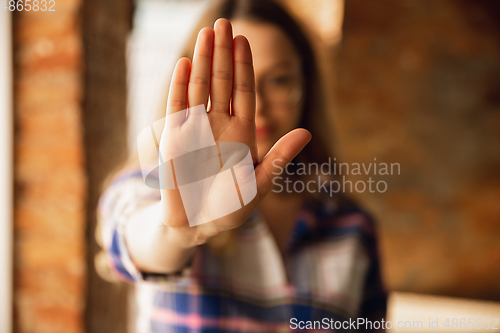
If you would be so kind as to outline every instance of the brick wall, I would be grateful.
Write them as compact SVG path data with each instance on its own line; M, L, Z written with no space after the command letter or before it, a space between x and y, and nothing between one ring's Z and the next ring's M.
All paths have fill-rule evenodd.
M414 0L356 1L346 1L343 41L334 63L336 70L336 126L340 156L345 162L371 163L376 158L378 162L401 163L401 175L371 177L376 180L387 180L388 190L384 194L355 193L356 197L367 206L379 221L384 273L389 289L500 300L500 129L500 54L499 3L494 1Z
M85 290L85 215L86 181L83 156L81 111L82 87L82 44L79 14L80 0L75 0L56 1L55 12L41 11L15 12L13 24L14 37L15 87L15 278L14 300L16 332L44 332L57 333L83 332L83 321Z

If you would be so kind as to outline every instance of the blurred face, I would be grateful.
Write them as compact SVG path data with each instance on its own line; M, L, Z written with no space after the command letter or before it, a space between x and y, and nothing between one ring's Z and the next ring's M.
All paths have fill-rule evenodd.
M249 41L252 51L257 93L256 116L257 143L259 154L259 161L263 158L278 139L299 125L303 103L302 92L303 80L301 70L301 60L291 41L281 29L274 25L265 23L257 23L240 19L232 20L234 35L244 35Z

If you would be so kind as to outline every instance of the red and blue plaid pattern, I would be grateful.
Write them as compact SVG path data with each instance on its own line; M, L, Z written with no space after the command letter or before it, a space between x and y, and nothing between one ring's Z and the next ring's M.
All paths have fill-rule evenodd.
M140 171L121 174L107 189L101 199L99 209L103 243L111 265L117 275L127 282L146 283L153 286L154 292L148 300L151 311L147 312L150 332L290 332L290 319L295 317L299 321L320 321L324 318L339 320L358 317L379 320L385 316L386 306L386 295L381 281L374 221L354 203L344 198L335 201L330 198L308 200L298 217L288 249L283 258L276 246L266 224L257 212L237 231L237 247L232 255L226 256L215 256L206 245L199 246L191 263L183 271L172 275L148 274L138 271L130 258L123 236L123 226L132 212L140 206L159 200L159 191L144 187Z

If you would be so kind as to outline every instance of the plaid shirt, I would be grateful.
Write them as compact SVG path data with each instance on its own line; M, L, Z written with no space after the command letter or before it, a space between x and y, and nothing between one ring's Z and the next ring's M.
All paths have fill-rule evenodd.
M159 191L145 187L140 171L121 174L109 185L101 198L99 207L100 225L100 240L105 252L97 263L108 265L115 274L123 280L136 283L139 318L136 325L139 332L291 332L291 318L301 321L343 320L359 317L380 321L386 314L386 296L381 281L375 233L373 220L350 201L342 199L340 204L336 204L328 197L323 200L310 200L305 203L298 215L291 242L286 253L282 256L266 223L257 211L237 232L235 248L227 255L214 255L207 245L199 245L190 264L177 274L163 275L140 272L131 260L124 239L123 228L130 215L140 207L159 200ZM97 268L101 273L106 271L101 267Z

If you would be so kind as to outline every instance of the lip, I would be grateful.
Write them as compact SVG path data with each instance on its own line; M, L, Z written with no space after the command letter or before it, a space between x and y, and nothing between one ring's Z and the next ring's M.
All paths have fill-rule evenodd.
M271 133L271 127L267 126L260 126L262 127L257 127L256 130L257 139L263 139L268 137Z

